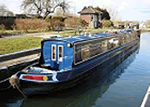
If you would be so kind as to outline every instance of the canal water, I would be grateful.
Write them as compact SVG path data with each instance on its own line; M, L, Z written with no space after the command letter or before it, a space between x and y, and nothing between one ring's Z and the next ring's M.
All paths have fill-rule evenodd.
M89 80L84 83L80 84L80 85L67 90L52 94L46 95L39 95L33 96L28 99L24 99L21 94L17 91L13 91L15 90L0 93L0 107L6 106L7 107L20 107L18 106L27 107L139 107L141 103L146 91L148 86L150 86L150 33L143 33L141 36L140 47L137 51L130 55L129 57L113 70L112 69L111 73L101 80L98 76L98 74L96 77Z

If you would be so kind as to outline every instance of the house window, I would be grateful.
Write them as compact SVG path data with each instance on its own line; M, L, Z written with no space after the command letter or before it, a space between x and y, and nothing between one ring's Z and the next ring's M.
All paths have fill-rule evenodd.
M53 61L56 60L56 45L52 45L52 59Z
M91 21L93 21L93 14L91 17Z
M58 47L58 60L62 62L63 60L63 47L64 46L60 45Z

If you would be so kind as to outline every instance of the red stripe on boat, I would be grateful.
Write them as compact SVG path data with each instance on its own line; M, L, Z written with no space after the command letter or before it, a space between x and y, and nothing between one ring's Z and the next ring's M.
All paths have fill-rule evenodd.
M25 75L24 74L23 79L28 80L43 80L43 76L39 75Z

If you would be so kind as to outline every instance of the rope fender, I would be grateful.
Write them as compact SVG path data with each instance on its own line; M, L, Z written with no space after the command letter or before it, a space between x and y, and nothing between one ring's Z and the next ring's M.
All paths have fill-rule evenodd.
M26 98L27 98L25 94L24 95L23 91L21 91L19 87L20 87L19 80L17 76L16 75L12 75L9 79L9 83L10 83L12 87L13 85L14 90L16 87L20 93Z
M17 76L16 75L12 75L9 79L9 83L10 83L12 87L13 85L14 90L16 87L15 88L16 85L21 86L19 84L19 80Z

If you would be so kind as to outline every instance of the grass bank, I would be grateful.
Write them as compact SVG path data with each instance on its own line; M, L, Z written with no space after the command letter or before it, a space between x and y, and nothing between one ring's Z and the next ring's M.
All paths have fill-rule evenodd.
M0 33L3 34L8 34L15 33L19 34L28 33L34 33L45 32L49 32L47 31L34 30L26 30L28 31L22 30L0 30Z
M13 33L18 34L33 33L50 32L51 31L47 31L33 30L28 30L27 32L23 30L0 30L0 35L6 36L4 35L15 34ZM75 34L75 30L68 30L70 31L64 30L66 31L60 31L58 34L58 31L52 31L54 32L50 34L54 34L64 36L74 35ZM82 29L81 31L89 32L93 33L102 32L108 31L107 27L106 29L83 29L85 30ZM80 33L77 32L76 34L78 35Z
M71 35L75 35L75 30L70 30L72 31L59 32L60 33L56 32L50 33L53 35L67 36ZM80 31L85 32L89 32L93 33L104 32L108 31L108 29L85 29ZM79 35L79 32L76 32L76 35Z
M30 49L33 48L40 47L41 43L41 40L44 38L38 37L16 37L14 38L4 39L0 39L0 54L6 54L14 52L18 52L24 50Z
M24 50L30 49L33 48L40 47L41 43L41 40L44 38L40 37L33 37L34 35L31 37L32 36L26 37L17 37L5 39L0 39L0 54L6 54L14 52L18 52ZM75 34L75 30L72 30L68 31L63 31L62 33L62 31L58 33L59 32L53 32L49 34L55 35L66 36L73 35ZM94 33L99 32L105 32L109 30L107 29L86 29L82 31ZM7 31L8 33L13 32L11 33L15 33L15 31L11 30L13 31ZM77 32L76 34L78 35L79 33ZM6 34L6 31L5 32Z

